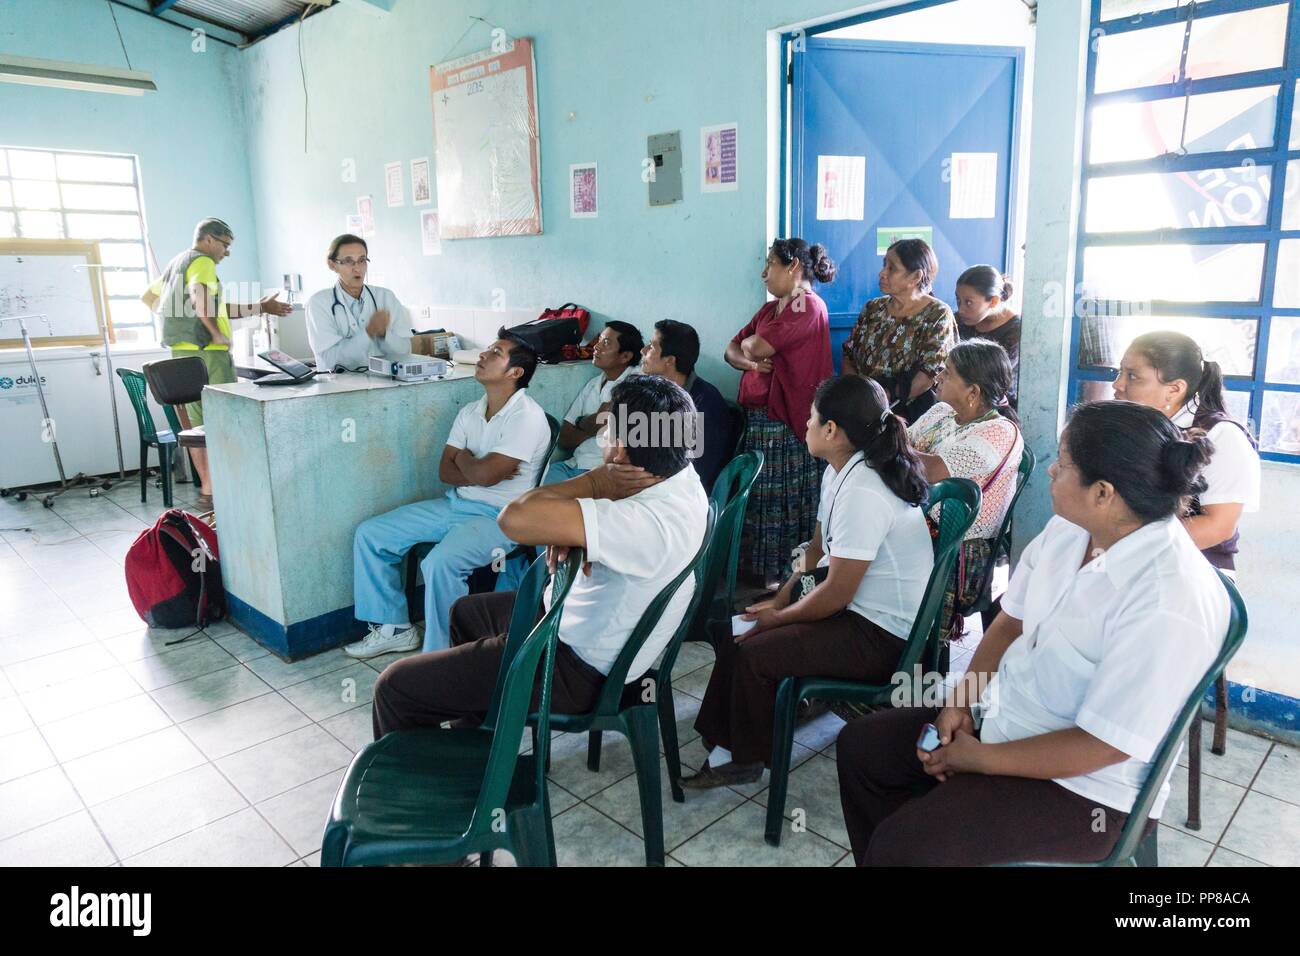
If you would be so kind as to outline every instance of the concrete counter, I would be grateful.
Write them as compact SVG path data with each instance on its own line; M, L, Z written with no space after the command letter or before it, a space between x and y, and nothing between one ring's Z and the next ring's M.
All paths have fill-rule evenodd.
M470 366L458 366L446 380L409 385L363 374L323 375L304 385L266 387L248 383L208 386L203 395L223 579L231 618L237 625L283 658L297 659L358 637L366 628L353 618L353 534L363 520L408 503L440 496L446 489L437 478L437 466L458 409L483 395ZM587 362L538 366L528 394L555 418L561 418L584 383L598 372Z

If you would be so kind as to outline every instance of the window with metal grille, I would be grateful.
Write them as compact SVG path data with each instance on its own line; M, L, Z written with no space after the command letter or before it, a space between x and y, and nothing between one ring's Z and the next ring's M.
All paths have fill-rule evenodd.
M153 315L137 299L148 284L145 223L137 158L130 155L8 147L0 146L0 238L67 238L98 241L113 328L120 338L150 340L156 337Z
M1126 346L1137 334L1158 329L1175 329L1197 340L1206 356L1224 368L1229 410L1258 433L1262 457L1300 463L1300 122L1295 117L1300 59L1300 0L1093 0L1087 73L1087 110L1083 135L1084 164L1069 388L1076 402L1111 397L1110 385Z

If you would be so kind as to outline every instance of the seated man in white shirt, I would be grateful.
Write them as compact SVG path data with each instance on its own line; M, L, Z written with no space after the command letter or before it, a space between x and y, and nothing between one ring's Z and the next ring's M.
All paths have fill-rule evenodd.
M592 364L602 373L587 382L566 413L558 440L558 449L574 451L571 459L551 464L545 479L547 483L563 481L600 466L603 462L603 453L597 439L601 421L600 413L609 409L613 388L630 376L640 374L636 369L641 361L644 344L641 334L636 327L621 321L609 321L593 343Z
M329 372L338 367L351 371L366 371L371 356L401 359L410 354L412 330L409 314L391 290L365 283L369 263L367 243L360 237L345 233L332 240L327 255L327 265L339 278L335 284L312 295L305 306L308 337L319 372Z
M442 498L407 505L361 523L354 538L354 587L356 619L372 623L367 638L343 648L352 657L365 658L422 647L426 652L448 647L448 614L453 603L467 592L466 575L510 551L514 545L496 521L501 509L533 486L549 446L550 430L543 410L525 392L537 365L537 353L502 330L499 338L481 354L474 376L484 387L484 397L462 408L454 421L439 466L439 479L450 488ZM420 565L425 587L425 629L422 643L418 629L412 626L402 583L401 566L406 552L421 542L438 542Z
M563 560L569 547L584 547L588 560L568 594L560 620L551 707L558 713L583 713L593 708L605 679L647 605L692 560L702 543L708 508L707 497L687 455L688 429L669 429L681 446L629 447L624 443L636 430L614 428L604 450L605 464L578 477L527 492L505 508L498 520L504 533L520 543L549 546L548 560ZM446 720L477 720L487 712L495 685L515 596L513 591L463 597L451 610L451 649L402 659L384 670L374 690L373 721L375 740L392 731L435 726ZM612 398L614 417L670 413L694 415L690 396L676 384L658 377L636 376L615 387ZM695 583L689 579L682 584L627 672L627 683L638 681L670 640L691 599Z

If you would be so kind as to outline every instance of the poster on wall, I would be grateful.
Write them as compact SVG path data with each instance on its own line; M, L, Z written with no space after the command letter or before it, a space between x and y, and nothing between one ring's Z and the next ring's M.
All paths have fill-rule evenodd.
M933 248L933 226L889 226L876 229L877 241L876 255L884 256L892 243L905 239L920 238Z
M422 243L422 255L427 256L441 255L439 212L437 208L421 211L420 216Z
M398 161L385 164L385 177L386 199L388 207L399 207L405 204L402 167L402 163Z
M994 152L955 152L951 154L948 171L950 183L950 205L949 218L954 219L991 219L995 217L997 188L997 164L998 154Z
M865 156L839 156L819 155L818 159L817 180L817 204L816 219L829 221L852 220L860 221L864 219L865 193Z
M357 211L362 223L361 236L366 239L373 238L375 234L375 226L373 197L366 195L357 198Z
M529 38L506 40L499 47L430 67L435 147L437 201L443 238L453 239L540 234L542 230L536 76L533 44Z
M429 159L425 157L411 160L412 200L414 205L426 205L432 201L429 171Z
M570 218L598 218L598 190L597 163L586 163L570 165Z
M345 232L352 235L362 235L364 228L364 223L363 218L359 215L347 215L345 218Z
M738 160L737 141L738 129L735 123L701 128L701 145L702 193L738 190Z

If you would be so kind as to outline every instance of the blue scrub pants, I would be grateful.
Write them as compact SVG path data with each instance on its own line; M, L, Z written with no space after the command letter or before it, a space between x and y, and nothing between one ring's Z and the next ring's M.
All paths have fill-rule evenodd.
M442 498L407 505L361 523L354 536L354 592L356 619L381 624L406 625L410 620L402 579L402 561L407 552L419 542L438 542L420 565L425 588L425 625L423 651L441 650L449 646L448 612L455 601L468 593L467 576L512 549L513 544L497 525L499 506L462 499L453 488Z

